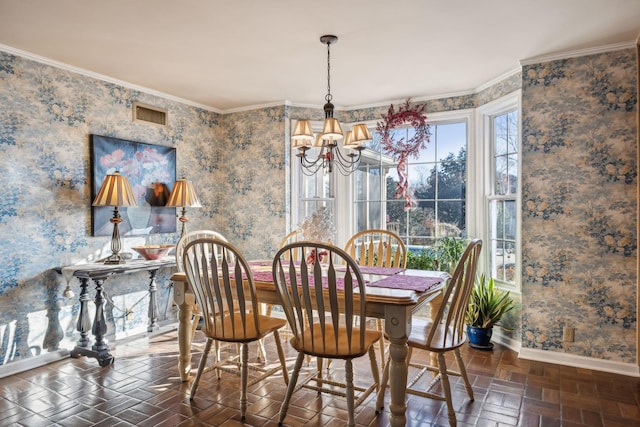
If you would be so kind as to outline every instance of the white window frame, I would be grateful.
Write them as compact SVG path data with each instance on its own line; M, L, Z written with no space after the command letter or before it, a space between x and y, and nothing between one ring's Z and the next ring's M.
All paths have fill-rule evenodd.
M477 108L476 113L476 138L480 152L478 158L479 163L474 165L475 179L479 183L483 183L476 193L483 200L478 200L478 206L482 208L483 212L476 212L477 224L484 243L484 248L481 254L481 263L479 267L480 272L490 273L490 205L491 201L504 199L494 194L494 182L493 175L494 167L492 121L494 117L516 110L518 117L518 175L516 201L516 218L517 224L515 246L516 267L515 272L514 284L495 279L496 286L519 293L521 289L521 268L522 264L521 247L521 232L522 226L521 209L522 199L521 192L522 178L521 174L522 170L522 150L521 89Z

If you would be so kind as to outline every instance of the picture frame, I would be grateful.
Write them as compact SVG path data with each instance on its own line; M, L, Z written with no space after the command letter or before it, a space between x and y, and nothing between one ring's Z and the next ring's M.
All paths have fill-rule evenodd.
M106 175L119 171L121 175L126 176L132 188L138 206L118 208L123 221L119 225L119 232L124 236L163 233L173 233L177 231L175 208L165 206L176 179L176 148L132 141L106 136L90 134L91 187L91 203L95 198ZM111 236L114 227L109 221L113 215L113 207L92 207L91 236Z

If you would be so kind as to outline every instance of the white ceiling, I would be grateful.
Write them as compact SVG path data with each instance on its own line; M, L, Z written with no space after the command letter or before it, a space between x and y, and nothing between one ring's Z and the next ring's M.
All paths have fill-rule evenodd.
M318 39L323 33L339 36L339 42L331 47L331 88L337 108L382 104L410 97L417 99L471 91L518 68L521 60L620 43L634 43L640 33L640 0L327 0L321 1L287 0L0 0L0 49L16 53L26 52L221 111L288 101L297 105L322 106L327 89L326 48Z

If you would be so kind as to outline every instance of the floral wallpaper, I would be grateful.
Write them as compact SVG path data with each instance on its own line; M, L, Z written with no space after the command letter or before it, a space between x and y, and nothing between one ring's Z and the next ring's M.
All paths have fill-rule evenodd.
M273 257L279 244L286 232L287 216L289 200L286 184L288 165L288 151L285 142L285 134L288 130L289 122L285 105L255 110L226 114L222 119L221 144L216 145L217 157L221 167L211 175L211 179L217 183L216 202L217 206L215 227L234 243L248 259L267 259Z
M0 174L6 179L0 189L0 258L4 260L0 273L0 365L59 349L72 348L78 339L75 323L79 308L79 282L74 278L70 284L76 298L61 297L66 283L52 268L104 257L109 254L109 237L91 237L91 212L89 152L89 135L94 134L177 148L177 176L185 175L193 181L204 207L190 213L192 227L209 226L216 210L218 184L208 178L219 162L213 149L219 139L220 118L218 114L39 63L0 51ZM119 276L106 282L108 338L124 336L133 331L146 331L148 273ZM168 110L169 125L165 128L132 121L132 105L135 100ZM171 305L170 269L159 271L157 279L160 321L174 316ZM179 236L175 233L123 238L124 247L148 243L174 243Z
M203 207L189 210L189 229L208 228L222 232L250 258L271 258L289 223L289 149L290 118L323 119L322 110L283 105L223 115L0 52L0 172L6 179L0 190L0 255L5 262L0 272L0 365L74 346L79 336L74 328L79 306L75 298L61 297L67 283L51 268L97 258L108 249L109 238L90 237L90 207L89 134L95 134L173 147L177 150L177 174L193 181ZM523 254L522 310L508 319L521 332L522 346L635 363L637 318L636 236L637 146L636 54L631 49L533 65L476 94L427 101L426 113L478 107L522 87L522 116ZM144 272L107 281L109 340L146 330L147 276ZM167 128L131 122L131 110L134 100L169 110ZM160 322L176 316L171 304L170 269L157 275ZM378 119L387 106L335 112L345 123ZM177 232L136 238L124 237L125 245L176 242ZM562 329L566 325L576 327L576 343L562 343ZM70 287L79 294L78 281L73 280Z
M637 301L637 122L637 74L635 50L629 49L600 54L525 66L522 72L522 230L523 279L522 288L522 347L563 352L577 355L631 363L636 361ZM575 343L562 343L562 326L575 327Z

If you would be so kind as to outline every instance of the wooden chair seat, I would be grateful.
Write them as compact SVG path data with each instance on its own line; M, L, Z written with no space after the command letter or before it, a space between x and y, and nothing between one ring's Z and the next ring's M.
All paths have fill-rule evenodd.
M456 334L451 326L447 327L445 324L440 324L433 328L433 323L429 320L415 317L412 322L412 329L408 341L408 345L415 348L436 352L443 351L449 351L459 347L466 342L466 334L460 336ZM432 328L433 329L433 340L426 340Z
M336 334L334 330L329 328L323 332L322 326L316 323L312 328L304 331L304 338L300 340L294 337L289 341L293 348L297 351L303 352L307 355L324 358L335 358L340 359L355 358L363 356L367 353L369 347L380 340L382 333L376 330L364 330L364 347L358 351L349 346L348 340L360 341L361 330L355 330L350 336L347 332L345 327L340 327Z
M207 336L219 341L228 342L252 342L263 338L267 335L279 329L287 326L286 320L259 314L257 324L251 322L247 322L243 325L245 314L235 312L233 316L227 314L223 320L209 316L209 321L204 323L202 331ZM242 325L240 328L236 325Z

